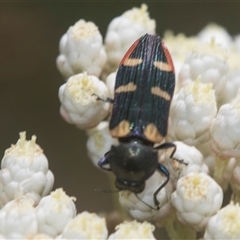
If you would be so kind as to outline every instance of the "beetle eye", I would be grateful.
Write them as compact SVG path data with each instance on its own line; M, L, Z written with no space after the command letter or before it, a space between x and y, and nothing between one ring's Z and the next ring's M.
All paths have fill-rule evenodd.
M124 180L123 181L122 180L123 184L127 186L128 185L129 185L128 181Z
M138 185L134 182L130 182L131 186L134 187Z

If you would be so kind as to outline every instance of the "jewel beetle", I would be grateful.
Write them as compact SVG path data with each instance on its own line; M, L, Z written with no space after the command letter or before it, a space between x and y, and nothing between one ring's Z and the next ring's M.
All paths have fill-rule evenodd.
M154 192L153 198L155 206L159 209L159 203L157 199L157 194L169 182L169 173L166 167L158 162L158 150L162 149L173 148L171 156L172 158L177 147L172 143L166 143L160 144L164 139L167 133L169 109L175 86L175 81L174 66L169 51L164 45L160 36L145 34L136 41L128 50L122 60L117 71L114 96L114 99L106 99L113 103L112 113L109 125L110 132L113 138L119 138L119 145L112 147L98 163L101 168L105 170L112 171L116 177L115 185L120 190L129 190L136 194L142 192L145 186L145 181L158 169L166 178L165 182ZM161 145L153 147L157 143Z

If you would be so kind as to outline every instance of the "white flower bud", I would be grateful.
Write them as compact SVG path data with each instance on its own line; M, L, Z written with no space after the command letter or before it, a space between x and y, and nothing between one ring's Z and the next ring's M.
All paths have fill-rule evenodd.
M210 130L211 134L211 146L212 150L216 153L214 171L214 179L226 190L227 184L226 180L229 180L231 177L233 168L227 169L227 167L229 164L229 158L238 158L240 155L240 138L239 140L240 122L239 116L240 112L240 96L237 96L232 102L221 106L217 115L213 120L211 124Z
M34 202L33 200L26 197L23 197L16 199L7 203L0 211L0 233L4 235L7 239L21 239L29 237L27 236L35 235L37 232L37 223L35 209L33 206Z
M216 101L215 97L214 90L212 90L212 84L207 84L201 83L198 79L196 81L188 84L180 90L177 94L174 95L170 109L170 126L168 129L168 135L167 137L168 141L182 141L187 144L197 146L204 143L210 139L209 129L211 121L215 116L217 112Z
M109 124L107 121L103 121L98 124L98 126L88 131L89 136L87 141L87 145L88 155L94 164L94 165L98 166L97 164L101 158L103 158L105 154L106 153L110 150L112 145L118 145L118 139L114 138L110 135L109 128Z
M232 48L228 50L228 60L229 70L229 74L232 70L234 72L235 70L239 70L240 68L239 58L240 56L240 52L237 52L235 48L233 46Z
M97 240L107 239L108 232L105 219L100 217L93 213L84 212L80 214L79 214L69 222L63 230L62 234L60 239L84 239L88 240L92 239Z
M75 198L67 196L65 193L62 189L57 189L49 195L41 199L40 203L39 204L36 209L36 213L38 224L38 231L39 233L43 233L53 237L54 238L61 233L63 229L70 220L76 216L76 208L74 202Z
M110 104L101 100L97 100L97 97L92 94L94 94L106 100L109 96L108 90L104 82L100 81L97 77L90 75L86 73L75 75L68 79L67 83L63 84L59 89L59 97L61 104L60 113L64 120L71 124L75 125L81 129L85 129L95 127L101 121L106 117L110 110Z
M36 144L36 136L32 136L32 139L29 141L26 140L26 135L25 131L20 133L20 138L15 145L13 145L8 149L6 150L3 158L1 163L0 180L0 197L1 205L3 205L17 197L24 195L33 199L36 205L40 200L44 196L48 194L51 190L53 186L54 181L54 177L52 173L48 168L48 161L42 150L39 145Z
M110 23L107 30L105 41L105 47L107 54L107 62L104 71L106 76L117 69L118 66L125 53L134 42L143 35L147 33L152 34L156 33L155 32L156 25L154 20L150 19L146 4L142 4L140 9L135 7L132 9L127 11L120 16L113 19Z
M197 231L203 230L206 225L208 221L221 207L223 199L223 193L221 187L210 177L204 173L189 173L189 174L178 180L176 191L171 195L171 201L173 205L177 212L177 217L179 221L187 225L189 225Z
M131 222L125 222L121 224L116 227L116 232L110 235L108 239L109 240L136 239L155 239L154 235L153 234L154 229L155 229L153 225L147 222L140 223L135 220Z
M240 111L240 96L237 96L231 103L227 104L221 106L218 112L216 117L212 121L210 129L211 135L211 146L213 151L218 155L226 158L235 157L240 157L240 140L239 136L240 128L240 117L239 119Z
M96 25L92 22L86 22L85 20L81 19L68 29L68 30L61 38L59 46L60 50L60 54L57 59L57 66L62 75L67 79L73 75L87 71L90 75L94 75L99 77L103 67L106 61L106 54L102 42L102 37Z
M211 218L210 218L205 231L204 238L205 240L226 239L240 239L240 207L238 203L236 204L231 203L226 206L217 212L218 213Z
M228 48L230 47L232 43L232 39L230 34L229 34L225 28L214 23L210 23L200 31L197 35L197 36L200 42L207 43L214 37L216 39L216 43L221 45L226 48Z
M226 77L228 70L227 57L226 50L220 46L214 43L214 39L208 44L199 46L195 48L192 52L186 59L185 63L180 71L179 78L179 86L184 86L188 83L193 81L200 77L203 83L212 83L215 91L217 101L220 100L225 89L226 81Z
M230 71L227 75L226 80L227 80L225 89L222 96L221 101L219 105L222 105L228 103L234 99L237 95L239 91L240 87L240 66L239 69L237 69ZM239 65L239 60L240 56L238 56L238 63Z
M110 95L110 96L113 100L114 96L114 91L116 79L117 72L112 72L114 73L109 74L107 78L106 79L106 84L108 88Z
M172 208L169 200L171 194L173 190L170 182L158 193L157 198L160 204L159 206L160 210L156 210L153 199L153 195L158 188L165 182L166 179L167 178L159 174L160 173L156 171L146 182L146 186L142 192L138 194L138 198L131 192L126 190L120 191L119 196L119 200L121 204L130 214L133 218L138 220L145 221L159 221L159 225L163 218L171 214Z
M173 142L176 146L176 151L173 157L176 159L171 159L170 156L172 152L171 148L165 152L164 164L170 173L170 178L174 186L176 187L177 181L182 177L192 172L194 172L198 173L203 172L208 174L208 168L204 161L203 157L201 153L198 149L193 146L189 146L181 142ZM179 160L183 161L183 163L179 162L178 159Z
M236 199L239 201L240 199L240 167L239 162L234 168L231 175L229 174L231 177L230 182L231 188L234 194Z
M176 88L178 88L178 76L181 68L187 56L191 53L192 49L198 45L199 44L196 38L197 37L187 37L183 34L182 33L174 36L173 32L169 30L164 33L164 35L163 40L170 53L173 60L175 73L176 79Z
M234 45L238 53L240 53L240 35L239 33L236 37L235 35L234 41Z

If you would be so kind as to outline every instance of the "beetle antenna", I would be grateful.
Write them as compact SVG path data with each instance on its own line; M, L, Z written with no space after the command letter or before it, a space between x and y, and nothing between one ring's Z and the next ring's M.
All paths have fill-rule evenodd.
M111 103L115 102L114 101L114 100L108 97L106 99L101 97L94 93L93 92L92 96L95 96L97 101L101 101Z
M95 192L100 193L116 193L120 191L119 189L113 189L115 190L109 189L94 189Z

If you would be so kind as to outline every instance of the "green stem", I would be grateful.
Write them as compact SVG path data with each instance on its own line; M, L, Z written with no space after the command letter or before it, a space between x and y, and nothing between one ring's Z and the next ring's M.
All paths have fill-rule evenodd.
M188 239L195 240L196 238L196 231L191 228L191 227L184 225L180 222L177 219L174 215L173 215L169 217L164 221L164 225L169 237L171 240L182 239Z
M196 239L196 231L189 226L185 225L184 225L180 222L177 219L176 224L176 228L178 233L179 239L190 239L192 240Z
M175 229L174 225L175 219L175 217L173 216L169 217L164 221L164 226L170 239L172 240L179 239L179 236Z
M218 156L216 156L215 159L214 176L214 178L218 184L222 187L224 187L225 186L225 182L223 177L225 169L226 169L228 163L228 159L227 158L223 158L222 156L222 158Z

